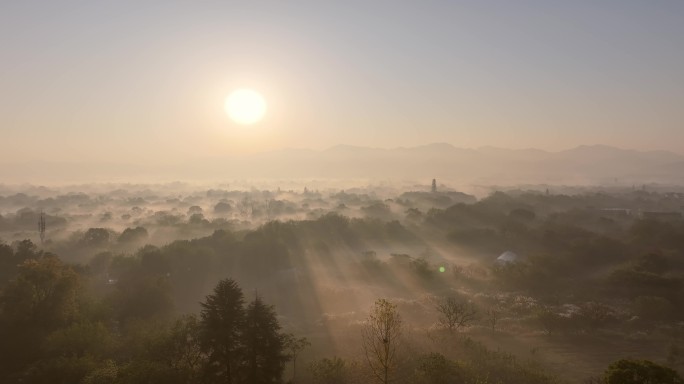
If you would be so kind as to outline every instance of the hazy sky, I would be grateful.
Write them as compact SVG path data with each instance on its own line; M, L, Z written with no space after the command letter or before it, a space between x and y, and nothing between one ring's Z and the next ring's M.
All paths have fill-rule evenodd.
M0 5L0 123L3 162L34 159L162 162L192 157L230 155L289 147L322 149L339 143L390 148L445 141L461 147L497 146L514 148L535 147L554 150L599 143L637 149L668 149L684 154L684 1L335 1L108 1L21 1L3 1ZM269 103L266 120L247 128L230 122L223 109L224 99L232 89L250 87L262 93Z

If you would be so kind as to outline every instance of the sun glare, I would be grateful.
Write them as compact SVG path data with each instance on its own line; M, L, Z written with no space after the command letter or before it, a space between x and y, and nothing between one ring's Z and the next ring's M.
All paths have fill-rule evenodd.
M232 92L225 100L224 108L230 119L239 124L244 125L249 125L254 124L262 120L266 112L266 103L262 95L255 91L250 89L240 89Z

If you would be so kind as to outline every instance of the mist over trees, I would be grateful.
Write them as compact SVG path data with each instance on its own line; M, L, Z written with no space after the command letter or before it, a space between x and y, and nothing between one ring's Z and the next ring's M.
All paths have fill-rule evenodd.
M215 383L387 383L485 383L620 382L625 375L677 382L684 363L681 324L684 319L684 223L677 214L684 205L681 191L633 188L604 189L550 188L498 190L478 199L438 183L435 191L429 182L414 189L379 188L318 190L310 185L296 190L168 189L160 186L128 191L68 193L30 190L0 198L0 338L0 381L4 383ZM46 215L46 238L41 244L36 227L41 209Z

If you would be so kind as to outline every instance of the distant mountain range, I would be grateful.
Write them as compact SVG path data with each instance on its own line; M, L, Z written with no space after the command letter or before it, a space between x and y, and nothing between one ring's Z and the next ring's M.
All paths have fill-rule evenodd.
M443 142L413 147L386 149L341 145L320 151L301 149L286 149L250 155L203 159L161 166L142 166L134 164L73 163L46 163L0 164L0 183L29 182L36 184L62 182L147 181L264 179L316 179L430 180L434 178L465 183L509 184L524 183L540 183L591 184L604 183L637 184L654 182L684 184L684 156L666 151L641 151L621 149L604 145L582 146L558 152L552 152L535 149L507 149L488 147L473 149L459 148Z

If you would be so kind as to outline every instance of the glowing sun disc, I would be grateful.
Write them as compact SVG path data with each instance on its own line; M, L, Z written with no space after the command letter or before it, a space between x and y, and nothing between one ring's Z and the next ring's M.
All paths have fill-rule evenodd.
M256 91L249 89L239 89L232 92L225 100L224 108L230 119L239 124L248 125L256 123L262 120L266 112L266 103L264 98Z

